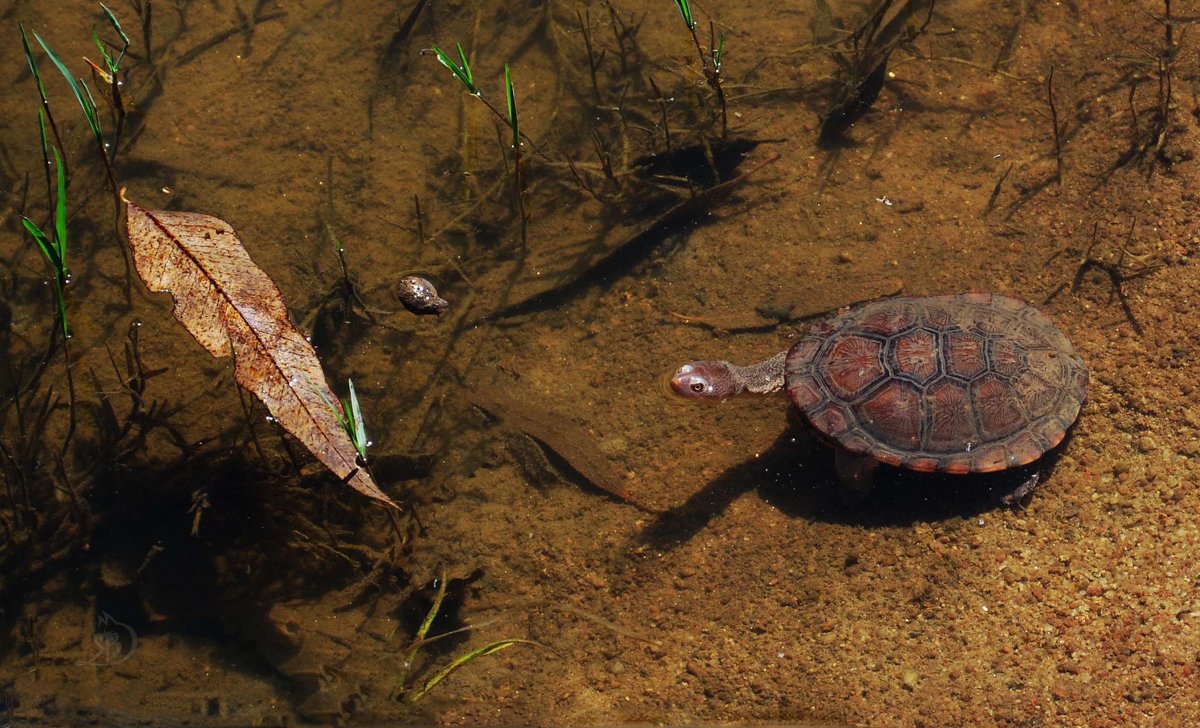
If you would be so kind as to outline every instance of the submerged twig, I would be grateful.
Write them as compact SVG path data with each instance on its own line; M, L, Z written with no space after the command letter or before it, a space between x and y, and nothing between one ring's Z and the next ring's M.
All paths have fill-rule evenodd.
M988 201L979 217L985 217L993 210L1000 194L1004 183L1007 179L1013 169L1015 163L1010 163L1006 170L997 181L989 197Z
M1135 224L1131 221L1129 233L1115 262L1095 257L1093 252L1098 243L1096 236L1098 224L1093 226L1092 240L1080 261L1070 284L1062 283L1045 298L1050 300L1068 287L1072 293L1077 292L1081 286L1086 275L1094 269L1106 274L1111 286L1110 302L1113 295L1117 298L1124 314L1136 334L1140 336L1145 332L1136 317L1124 287L1127 282L1144 277L1165 267L1163 262L1148 264L1132 269L1126 267L1125 262L1127 257L1137 259L1144 258L1129 252L1128 245L1133 235Z
M1052 65L1047 78L1046 91L1051 118L1056 162L1056 181L1058 185L1062 186L1064 166L1062 152L1061 135L1053 90L1053 82L1055 69Z

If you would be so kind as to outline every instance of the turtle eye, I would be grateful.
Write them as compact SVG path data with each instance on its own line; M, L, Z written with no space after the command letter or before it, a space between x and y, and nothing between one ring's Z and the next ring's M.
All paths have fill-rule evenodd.
M703 392L705 389L705 385L701 382L692 382L690 389L694 392L698 394Z

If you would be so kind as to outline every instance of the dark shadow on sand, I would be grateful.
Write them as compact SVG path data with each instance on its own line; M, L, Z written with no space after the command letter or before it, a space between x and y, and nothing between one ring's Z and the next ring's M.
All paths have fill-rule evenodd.
M872 528L974 517L997 508L1022 507L1004 505L1000 500L1024 482L1036 470L1041 469L1040 490L1053 486L1051 474L1061 446L1030 466L987 474L957 475L914 472L883 466L877 471L873 488L863 498L849 494L837 479L832 449L818 441L811 432L793 422L761 456L730 468L689 497L687 501L663 514L643 530L639 540L660 550L670 550L690 540L741 495L754 489L762 500L791 517ZM1029 498L1038 497L1037 490Z

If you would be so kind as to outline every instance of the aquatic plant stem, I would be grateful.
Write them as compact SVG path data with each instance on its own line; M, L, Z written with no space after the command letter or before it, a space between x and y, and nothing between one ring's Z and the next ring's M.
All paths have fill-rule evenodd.
M81 108L95 142L97 151L104 166L114 206L114 229L119 240L121 239L121 220L124 208L116 178L113 158L109 151L100 122L95 101L86 82L75 78L65 64L39 34L34 31L33 36L67 83ZM113 92L119 96L116 80L120 73L119 64L125 54L124 49L116 60L111 59L96 36L96 41L110 70L99 69L95 64L89 63L93 69L112 77L114 86ZM125 270L125 296L127 303L132 304L132 265L128 248L120 244ZM25 44L30 65L37 80L44 107L49 109L39 74L28 50L28 44L22 28L22 39ZM113 15L105 8L110 21L128 45L127 38ZM59 142L59 147L65 158L65 151Z
M504 68L504 76L508 114L508 121L511 131L511 146L514 164L513 171L514 182L513 186L516 205L516 211L519 219L520 241L523 250L527 245L527 225L529 217L525 200L527 193L522 162L521 137L516 101L509 64L505 63Z
M585 44L588 58L589 69L594 102L598 107L601 103L601 95L599 89L597 77L597 68L598 64L595 54L590 29L590 14L586 9L581 13L577 7L576 14L579 24L580 32Z
M1157 57L1158 83L1158 103L1156 125L1153 141L1155 154L1161 155L1166 142L1172 96L1173 70L1177 48L1174 38L1174 22L1172 17L1171 0L1164 0L1164 16L1160 22L1164 28L1164 47Z
M42 111L54 137L56 147L60 150L64 149L59 131L52 112L50 108L43 81L31 51L23 24L19 24L19 28L23 49L30 69L38 89ZM52 189L48 155L44 153L45 159L45 169L48 195ZM64 166L64 173L69 179L69 170ZM47 146L43 140L43 151ZM64 157L64 165L66 161Z
M464 86L469 93L485 105L498 120L511 127L512 125L501 110L496 107L473 83L473 74L470 70L469 65L464 68L452 60L438 46L431 46L430 51L422 51L423 55L432 51L439 62L451 70L453 74ZM539 156L546 157L539 146L526 134L522 131L517 131L519 138L529 145ZM462 63L466 63L466 56L462 55Z
M1047 77L1047 95L1053 130L1053 137L1056 161L1057 166L1056 171L1056 182L1061 187L1063 180L1064 163L1063 161L1060 129L1053 91L1054 68L1052 65Z
M697 24L691 11L689 0L675 0L678 9L692 38L706 82L714 92L721 119L721 139L727 136L727 112L726 97L720 81L721 59L724 47L724 33L718 36L715 31L715 25L710 19L710 43L712 47L707 56L701 45L696 30Z

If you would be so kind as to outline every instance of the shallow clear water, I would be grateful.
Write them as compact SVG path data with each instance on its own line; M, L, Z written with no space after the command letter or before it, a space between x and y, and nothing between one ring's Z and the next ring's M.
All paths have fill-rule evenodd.
M314 345L335 393L353 378L370 436L374 479L404 507L397 517L336 481L234 384L231 360L211 358L171 315L170 301L127 274L119 210L74 97L31 34L69 171L69 348L58 345L50 271L20 219L51 228L37 127L38 95L21 48L18 23L41 36L77 76L98 58L90 33L116 40L98 5L14 2L3 10L0 183L3 191L0 410L0 724L273 725L296 721L465 725L750 722L893 725L1197 723L1200 587L1196 571L1200 411L1195 402L1197 86L1192 4L1124 3L894 2L872 39L852 40L875 6L850 2L705 5L722 45L721 104L673 3L375 3L155 2L147 45L134 3L113 7L132 41L124 66L122 129L90 76L118 185L142 207L210 213L230 222ZM844 497L829 450L800 424L784 398L737 399L705 408L666 396L663 376L690 358L763 361L837 307L899 292L997 291L1038 305L1077 347L1092 373L1088 400L1051 473L1022 508L1000 506L1006 476L949 478L885 471L861 503ZM822 121L849 102L893 43L879 96L855 123L821 141ZM440 318L402 311L394 288L410 272L428 276L452 305ZM484 100L474 98L425 48L463 46ZM504 639L527 640L470 661L415 701L419 688L460 655ZM504 93L503 64L510 66L523 140L517 176ZM470 628L409 650L443 578L447 594L427 636ZM708 15L697 10L700 53L710 48Z

